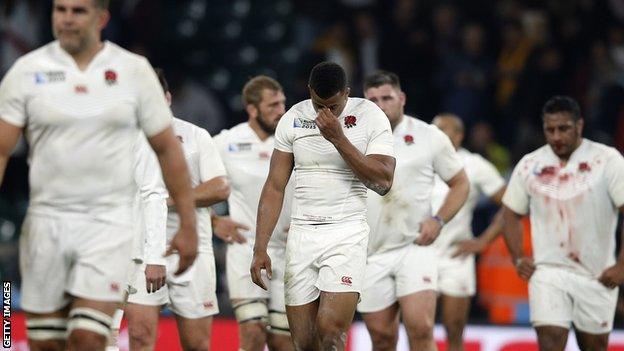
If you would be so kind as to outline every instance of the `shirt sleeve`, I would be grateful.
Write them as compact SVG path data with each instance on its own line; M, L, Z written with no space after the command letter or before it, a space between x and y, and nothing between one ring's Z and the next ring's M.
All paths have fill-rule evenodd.
M624 206L624 158L616 149L612 149L613 154L607 162L605 166L605 177L607 182L608 192L613 204L618 208Z
M459 171L463 169L463 164L449 138L441 131L433 125L431 129L432 130L430 143L431 143L433 151L433 167L435 172L440 178L446 182L453 178Z
M165 265L166 262L163 256L166 250L166 244L167 240L166 231L166 227L168 211L166 201L168 194L162 177L162 173L156 156L151 149L145 137L141 135L135 146L135 180L139 193L139 197L142 220L142 226L141 231L142 235L143 247L142 254L146 264Z
M474 160L480 164L478 164L479 170L478 185L481 190L486 196L490 197L497 193L505 184L505 182L503 178L493 164L481 156L476 156L478 157Z
M167 104L163 90L153 69L147 60L143 58L138 67L135 79L137 83L138 103L138 121L141 128L147 137L151 137L161 132L171 125L173 116L169 107Z
M219 153L215 142L208 132L202 128L197 131L198 148L199 154L199 162L200 178L202 182L208 181L216 177L227 175L226 170Z
M293 128L293 112L288 111L280 120L276 129L275 136L275 149L280 151L289 153L293 153L294 132Z
M0 118L10 124L20 127L25 126L27 118L26 113L26 95L24 87L24 83L26 79L35 79L34 76L29 78L26 73L21 70L21 60L18 60L6 74L0 83Z
M376 154L394 157L394 140L391 127L388 119L382 110L375 105L371 103L371 108L367 117L370 118L371 122L368 126L368 132L369 140L365 154L368 155Z
M521 160L515 168L508 184L502 200L503 204L516 213L522 215L528 214L529 210L529 195L526 188L524 180L520 171L525 163Z

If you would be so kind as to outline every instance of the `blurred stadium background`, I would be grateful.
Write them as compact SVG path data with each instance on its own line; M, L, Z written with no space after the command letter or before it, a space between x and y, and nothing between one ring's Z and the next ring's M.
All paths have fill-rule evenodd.
M491 160L503 175L507 175L520 157L543 143L539 110L547 98L555 94L569 94L581 102L586 122L585 137L624 149L624 0L467 0L461 1L401 0L111 0L112 19L105 31L106 38L149 58L153 65L164 68L168 75L174 96L173 110L175 115L204 127L212 134L246 120L239 94L244 83L252 75L266 74L276 78L284 85L288 106L307 97L306 81L309 70L319 60L333 60L347 69L353 94L360 97L362 78L380 67L398 73L408 97L406 111L429 122L437 112L449 111L461 115L468 127L466 147ZM517 278L500 239L479 257L479 288L470 316L471 325L504 325L529 326L525 284ZM20 227L28 201L26 150L23 142L11 159L0 193L0 277L14 283L13 304L19 309L19 284L17 247ZM0 0L0 78L18 57L51 40L50 17L51 0ZM219 340L235 338L224 272L225 245L215 239L215 251L219 273L219 304L222 311L214 333ZM467 331L477 340L494 340L498 334L523 335L528 329L477 329ZM496 210L484 202L475 213L475 232L480 233ZM624 302L618 305L616 328L624 328ZM532 334L526 334L529 343L505 350L534 350ZM235 344L219 343L214 350L235 350ZM351 345L356 345L361 325L355 325ZM159 341L171 338L166 330ZM624 350L624 343L616 345L612 349ZM482 345L469 350L490 350Z

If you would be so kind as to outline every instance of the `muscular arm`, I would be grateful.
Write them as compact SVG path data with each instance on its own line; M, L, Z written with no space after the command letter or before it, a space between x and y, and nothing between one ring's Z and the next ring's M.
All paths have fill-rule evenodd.
M518 274L523 279L528 280L532 275L535 270L535 266L533 262L532 258L526 257L523 252L523 233L522 226L520 221L521 215L514 212L506 206L503 206L504 236L506 245L511 255Z
M0 120L0 186L2 183L7 164L11 154L17 143L22 133L22 128L13 125L8 123L1 119Z
M192 194L196 207L209 207L219 202L226 201L230 193L230 187L226 176L218 176L204 182L192 189ZM175 210L174 206L174 202L172 198L168 198L167 203L171 210Z
M468 196L470 186L468 178L464 170L462 169L454 176L450 180L446 182L449 187L449 190L443 203L436 215L443 219L446 223L454 217L464 204Z
M254 251L266 251L272 233L278 220L283 203L284 194L286 186L290 178L294 164L293 154L284 152L278 150L274 150L271 160L269 173L261 194L258 208Z
M395 158L383 155L364 155L345 137L332 142L347 164L363 184L368 188L383 196L388 193L392 185L395 166Z

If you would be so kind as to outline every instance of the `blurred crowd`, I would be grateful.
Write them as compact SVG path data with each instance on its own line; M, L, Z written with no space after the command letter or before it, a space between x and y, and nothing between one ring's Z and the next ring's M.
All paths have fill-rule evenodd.
M554 94L567 94L581 102L586 124L586 137L624 149L624 0L314 0L112 0L112 20L104 33L108 39L149 58L154 65L163 67L168 74L174 96L173 113L215 133L246 119L240 99L240 91L245 80L256 74L269 74L284 84L288 106L307 97L306 79L310 68L322 59L340 63L347 70L353 95L361 96L362 78L378 69L390 70L398 74L407 97L406 111L428 122L438 112L453 112L462 117L468 128L467 147L491 160L504 175L520 157L543 143L540 110L546 100ZM0 78L18 57L52 39L49 22L51 0L1 0L0 5ZM10 163L0 197L0 275L17 280L15 253L16 237L27 199L27 172L24 149L20 149ZM217 259L223 259L223 250L217 250Z

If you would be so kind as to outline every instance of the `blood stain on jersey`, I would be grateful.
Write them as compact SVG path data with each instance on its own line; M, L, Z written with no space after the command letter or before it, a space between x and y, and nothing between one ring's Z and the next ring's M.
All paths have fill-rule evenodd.
M115 292L119 292L120 289L119 284L115 283L111 283L110 286L111 291Z
M404 138L405 143L408 145L412 145L414 143L414 139L412 135L405 135Z
M591 168L588 162L582 162L580 163L579 164L579 168L578 168L580 172L590 172L591 170Z
M424 283L431 283L432 281L431 277L427 276L425 276L422 278Z
M263 151L259 153L259 158L263 160L269 159L270 157L270 156L269 152L265 151Z
M569 258L575 262L580 264L580 260L579 256L577 252L570 252L568 255Z
M106 84L110 85L109 86L117 83L117 73L113 70L109 70L111 69L104 71L104 76Z
M183 137L179 135L176 135L176 138L182 143L184 143Z

